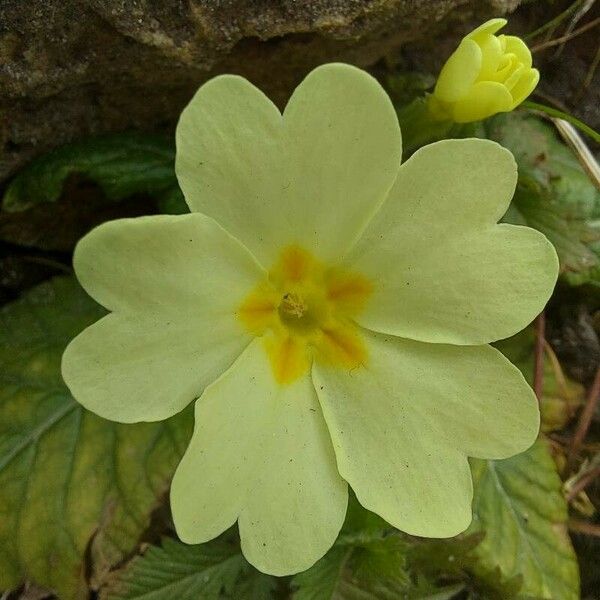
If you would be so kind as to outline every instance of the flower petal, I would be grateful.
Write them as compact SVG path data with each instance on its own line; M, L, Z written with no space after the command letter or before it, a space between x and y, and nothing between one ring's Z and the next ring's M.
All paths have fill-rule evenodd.
M481 49L475 41L468 39L464 39L455 51L449 58L443 67L435 86L434 95L437 99L443 102L454 102L467 95L469 91L476 81L480 71L482 62L482 54Z
M396 114L390 99L377 81L364 71L345 64L330 64L318 68L311 72L293 94L284 112L284 126L290 161L289 220L292 227L290 234L298 237L298 241L322 260L332 261L340 257L356 239L366 224L384 200L396 177L401 161L401 136Z
M453 117L455 122L459 123L463 123L481 120L489 117L500 112L506 112L510 110L513 103L513 99L510 93L502 83L494 81L480 81L471 87L467 95L456 102L453 107Z
M334 542L344 519L347 500L346 485L337 472L332 446L310 377L306 376L289 385L281 386L275 382L260 340L255 340L222 378L209 387L196 404L196 426L190 445L176 472L171 489L171 505L178 535L185 542L198 543L210 540L239 520L242 549L247 559L263 572L278 575L290 574L307 569L326 552Z
M245 248L210 218L196 213L177 216L162 215L116 220L105 223L94 229L78 243L74 256L74 267L81 285L96 301L111 310L141 313L145 312L195 316L199 314L227 315L231 318L248 290L265 277L264 272Z
M492 18L487 21L475 29L465 36L466 39L472 39L477 40L488 35L493 35L507 24L507 20L503 18Z
M496 80L495 76L499 66L503 53L502 44L496 35L487 35L481 36L478 42L482 52L482 63L478 78L480 81L487 80Z
M394 526L413 535L433 537L449 537L464 531L471 519L472 483L466 455L500 458L525 450L535 439L539 423L537 404L532 392L517 369L492 347L462 347L427 344L365 332L369 360L367 366L348 371L313 363L313 378L335 449L339 471L352 487L362 505L377 513Z
M174 414L195 398L234 361L251 339L235 315L243 298L265 275L248 251L211 219L201 214L177 216L157 216L117 220L100 225L80 241L75 252L74 263L78 278L88 293L107 308L116 311L85 330L70 343L63 357L63 377L77 400L93 412L115 421L128 422L161 420Z
M510 152L492 141L469 139L443 141L422 148L403 165L390 195L348 258L348 267L367 276L373 283L372 297L356 320L364 326L377 331L428 342L462 344L481 344L510 336L523 328L540 312L551 294L557 277L558 261L553 247L541 233L528 228L496 223L508 207L516 182L516 165Z
M513 99L511 109L515 108L532 93L538 83L541 75L537 69L529 69L518 81L511 90L511 94Z
M515 54L519 62L525 66L528 69L532 67L532 57L531 52L526 43L520 38L516 36L506 35L500 35L499 38L505 42L505 52Z
M71 342L63 355L62 374L73 395L83 406L102 417L119 422L159 421L174 415L202 393L205 387L224 372L240 354L251 340L232 319L216 318L208 312L203 315L200 307L195 318L161 314L137 316L117 313L110 314L86 329Z
M400 131L392 104L378 82L363 71L344 64L330 64L314 69L296 89L282 117L268 98L244 79L233 76L217 77L201 87L181 116L177 130L177 174L190 208L212 216L245 244L263 264L271 265L282 246L295 242L324 260L335 260L352 243L384 198L396 177L401 155Z

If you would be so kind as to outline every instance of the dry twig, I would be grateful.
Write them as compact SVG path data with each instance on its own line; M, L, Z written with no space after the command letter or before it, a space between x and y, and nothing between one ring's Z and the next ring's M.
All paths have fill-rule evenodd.
M567 501L570 502L576 498L579 494L581 492L600 475L600 467L597 467L590 470L577 480L570 490L568 492L566 496Z
M532 53L534 53L556 46L560 45L574 38L591 29L600 23L600 17L597 17L588 23L577 29L567 34L560 37L534 46L530 49Z
M582 534L591 536L600 537L600 525L595 524L584 521L571 519L568 523L568 527L571 531Z
M569 463L572 465L577 455L586 436L592 420L600 395L600 366L596 372L595 378L588 395L585 406L580 415L576 431L572 441L569 453Z

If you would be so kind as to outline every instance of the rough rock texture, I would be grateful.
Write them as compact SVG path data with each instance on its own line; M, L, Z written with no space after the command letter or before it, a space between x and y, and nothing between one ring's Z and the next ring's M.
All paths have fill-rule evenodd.
M395 52L406 42L422 40L457 23L506 13L516 8L520 0L26 0L0 0L0 183L38 152L87 134L131 128L152 129L169 127L199 84L219 72L235 72L248 77L282 105L291 90L314 65L338 59L366 67Z

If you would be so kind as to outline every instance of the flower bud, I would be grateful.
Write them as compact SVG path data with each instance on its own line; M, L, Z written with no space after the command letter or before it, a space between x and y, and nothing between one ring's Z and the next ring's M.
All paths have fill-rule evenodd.
M539 71L532 67L531 51L519 37L507 35L494 35L508 22L504 19L497 18L489 20L464 37L459 46L446 62L439 76L433 93L429 98L429 108L434 117L441 119L449 119L459 123L463 123L481 120L500 112L508 112L517 107L535 88L539 80Z

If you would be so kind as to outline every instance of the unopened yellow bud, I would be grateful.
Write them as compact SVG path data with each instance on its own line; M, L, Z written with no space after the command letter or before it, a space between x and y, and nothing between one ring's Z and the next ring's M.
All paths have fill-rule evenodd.
M506 35L494 35L508 22L504 19L496 18L488 21L464 37L459 46L446 62L439 76L433 93L429 98L429 107L434 116L443 119L449 119L461 123L481 120L500 112L508 112L517 107L535 88L539 80L539 71L532 67L531 51L519 37Z

